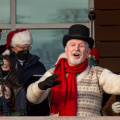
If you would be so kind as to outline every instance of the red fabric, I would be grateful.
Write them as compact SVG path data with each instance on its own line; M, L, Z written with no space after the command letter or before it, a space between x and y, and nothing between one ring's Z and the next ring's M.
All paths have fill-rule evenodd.
M93 47L92 50L93 55L94 55L98 62L99 64L99 50L98 52L97 48ZM90 53L91 55L91 50Z
M77 110L77 87L76 78L76 74L78 74L82 72L87 68L88 64L88 60L86 59L82 64L73 66L69 66L68 61L67 63L67 59L63 58L61 58L58 62L55 68L54 73L54 74L58 74L59 75L57 79L55 80L60 80L61 82L61 84L57 85L56 86L52 88L51 95L51 100L50 105L51 103L50 112L51 113L55 113L55 114L59 112L59 116L76 116ZM66 74L64 73L68 73L68 75L66 79Z
M0 116L3 116L4 115L2 110L1 112L0 110Z
M6 47L6 51L8 49L12 38L14 35L15 34L19 32L26 31L26 29L22 29L24 30L19 30L11 31L7 36Z

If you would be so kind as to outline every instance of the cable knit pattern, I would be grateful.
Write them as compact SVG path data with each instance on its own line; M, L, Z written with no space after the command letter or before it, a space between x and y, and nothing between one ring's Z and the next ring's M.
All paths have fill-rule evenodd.
M99 85L99 78L103 70L102 68L96 67L92 67L92 69L88 72L87 76L86 76L80 80L81 75L78 75L77 78L77 95L78 93L77 98L77 116L100 116L101 104L102 100L102 96L103 92L100 86Z
M117 75L106 69L100 68L102 67L95 66L91 68L88 65L88 67L85 71L78 75L77 76L77 116L98 116L102 115L100 113L101 107L102 97L104 90L106 93L115 94L119 94L120 96L120 75ZM35 102L40 103L44 100L45 97L49 95L51 89L45 90L47 91L41 91L43 92L41 95L40 91L42 90L36 90L40 88L36 87L33 87L33 84L37 86L38 86L38 83L53 74L54 69L50 69L52 70L47 71L38 81L30 85L27 92L27 97L29 101L35 103Z

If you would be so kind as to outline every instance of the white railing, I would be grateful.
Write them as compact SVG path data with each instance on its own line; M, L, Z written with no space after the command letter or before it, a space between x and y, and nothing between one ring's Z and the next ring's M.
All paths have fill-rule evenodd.
M47 116L43 117L45 116L41 117L42 116L38 117L40 116L26 116L12 117L7 117L5 116L0 118L2 120L120 120L120 117L118 116L108 116L110 117L105 116L101 116L97 117L99 116L93 117L59 117L53 116L55 117L51 116L45 117Z

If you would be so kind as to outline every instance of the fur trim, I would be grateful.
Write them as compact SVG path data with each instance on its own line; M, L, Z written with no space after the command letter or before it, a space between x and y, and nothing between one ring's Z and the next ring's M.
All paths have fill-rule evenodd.
M10 50L6 50L1 54L4 55L10 55Z
M55 66L59 60L59 59L63 58L67 58L65 51L64 53L61 53L58 58L56 64L55 62Z
M11 42L11 46L15 47L17 45L32 44L32 37L30 31L21 31L23 32L19 32L15 34L12 38Z

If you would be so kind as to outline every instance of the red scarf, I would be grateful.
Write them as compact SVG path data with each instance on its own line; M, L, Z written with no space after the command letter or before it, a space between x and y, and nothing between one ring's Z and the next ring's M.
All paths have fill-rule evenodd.
M88 61L87 59L82 63L80 65L70 66L69 65L67 61L67 59L63 58L61 58L58 62L55 68L54 73L54 74L58 74L59 75L57 79L55 80L60 80L61 82L61 84L57 85L56 86L52 88L50 106L51 106L50 109L50 113L59 113L59 116L76 116L77 110L77 87L76 78L76 74L80 74L82 72L86 69L88 65ZM67 79L66 77L66 73L68 73Z

